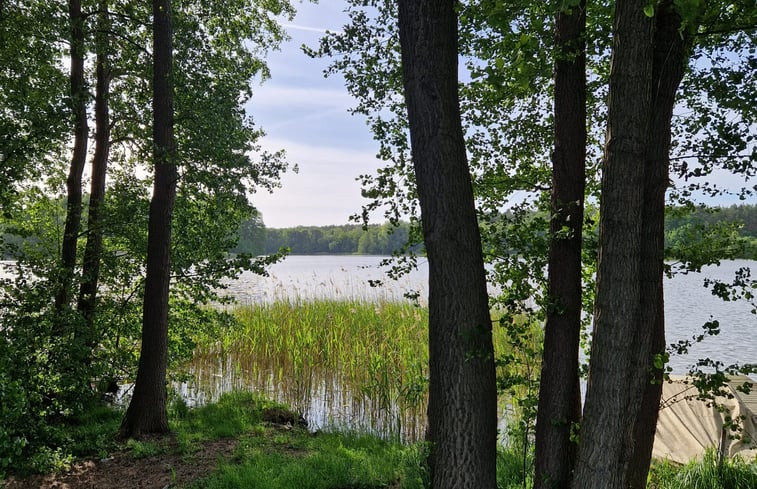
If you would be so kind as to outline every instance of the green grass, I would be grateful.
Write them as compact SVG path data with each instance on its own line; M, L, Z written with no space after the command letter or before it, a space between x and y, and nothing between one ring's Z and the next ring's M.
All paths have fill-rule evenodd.
M271 304L239 307L234 311L240 327L229 331L223 341L225 348L253 354L263 363L268 362L291 371L295 376L304 369L338 372L346 385L355 386L369 398L386 407L398 402L402 407L418 406L425 399L427 354L427 310L408 303L396 302L373 303L357 301L321 300L301 303L279 302Z
M52 471L59 471L67 469L75 459L86 457L103 457L118 447L115 436L122 418L121 412L107 406L93 405L79 416L66 420L59 424L46 426L49 443L36 449L33 455L11 467L7 467L12 474L23 475ZM0 470L0 481L2 474L3 470Z
M701 460L694 460L682 467L666 462L654 463L650 471L648 489L752 489L757 488L757 460L746 461L739 457L725 459L722 464L718 463L717 453L713 450L708 450Z
M222 489L226 488L281 489L288 488L317 489L357 489L386 488L421 489L429 487L426 464L427 448L424 443L406 444L387 441L374 436L351 433L321 433L313 434L301 429L283 430L269 427L259 423L263 409L282 405L261 399L252 394L238 392L223 395L218 403L189 411L185 419L176 421L175 428L178 436L194 436L198 439L207 440L220 436L226 431L241 439L232 458L222 462L214 474L193 484L192 488ZM502 449L497 456L498 487L502 489L514 489L523 487L523 461L519 450ZM533 487L532 478L527 474L525 488ZM530 470L533 462L530 456L526 463Z
M399 487L409 489L423 489L425 473L419 461L421 445L406 446L378 439L374 437L332 433L313 436L296 430L283 433L253 436L243 438L232 460L223 464L214 475L202 481L198 481L193 487L214 489L243 487L267 489L290 488L315 489Z
M274 428L261 423L263 411L268 408L283 408L280 404L263 400L252 394L237 392L223 395L217 403L189 410L185 418L172 422L181 448L187 448L181 440L193 439L193 444L222 437L236 437L241 439L231 460L224 461L215 473L207 479L197 482L191 487L202 488L248 487L253 488L360 488L387 487L422 488L425 473L421 465L423 445L405 445L385 441L378 438L347 433L323 433L313 434L298 428L286 429Z
M284 410L284 406L248 392L231 392L221 396L218 402L197 408L188 408L179 401L172 401L170 411L170 423L177 443L156 439L145 441L130 440L125 445L135 459L164 453L175 452L191 455L205 442L221 438L234 438L239 441L235 450L209 477L194 482L188 487L216 489L248 487L254 489L300 488L305 489L370 489L374 488L419 489L428 488L428 473L425 463L427 448L424 443L406 444L388 441L372 436L349 433L311 433L303 429L272 426L262 421L268 409ZM702 460L680 467L664 462L654 464L650 474L649 489L752 489L757 487L757 461L748 462L738 459L729 459L719 466L714 452L709 452ZM113 438L123 413L111 409L98 407L60 431L66 435L68 453L76 452L81 456L97 454L101 457L118 448ZM526 461L527 473L524 487L522 452L512 447L500 449L497 462L497 480L499 489L533 488L531 473L533 465L531 454Z
M233 437L249 431L254 427L260 424L263 409L281 405L264 400L252 393L246 392L231 392L222 395L217 402L194 409L189 409L184 417L172 419L171 427L176 433L197 436L205 440L209 440L227 437Z
M355 392L359 392L382 408L387 409L395 405L404 410L416 409L420 412L425 411L428 370L428 309L405 302L370 302L358 300L324 300L302 302L280 301L274 303L239 306L233 311L237 323L221 332L221 336L201 340L196 355L197 359L232 352L238 357L250 357L261 371L268 367L287 372L287 376L293 379L301 378L304 372L320 371L338 373L340 382ZM505 329L495 324L493 337L496 351L500 355L510 351ZM535 327L534 339L538 343L540 329Z

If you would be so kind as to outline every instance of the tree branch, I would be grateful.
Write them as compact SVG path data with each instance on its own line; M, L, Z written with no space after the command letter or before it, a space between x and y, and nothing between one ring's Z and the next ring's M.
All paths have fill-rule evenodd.
M752 156L748 154L732 154L719 156L715 155L699 155L695 154L693 155L687 155L675 157L670 157L668 161L676 161L695 158L698 159L705 159L712 160L728 158L747 158Z
M743 25L731 26L723 24L723 25L716 26L711 29L706 30L695 33L697 37L705 37L713 35L730 34L740 32L746 32L753 31L757 30L757 25L752 24L750 25Z

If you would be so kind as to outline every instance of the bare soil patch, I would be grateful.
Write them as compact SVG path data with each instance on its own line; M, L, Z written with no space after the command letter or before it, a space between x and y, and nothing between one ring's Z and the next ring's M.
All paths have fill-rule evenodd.
M235 437L207 442L198 450L190 454L182 454L168 453L136 459L127 451L118 452L103 460L88 460L76 462L68 472L57 474L40 475L22 479L10 479L4 482L3 487L9 489L31 488L50 489L148 489L164 489L181 487L191 482L209 475L217 467L219 460L230 459L238 441Z

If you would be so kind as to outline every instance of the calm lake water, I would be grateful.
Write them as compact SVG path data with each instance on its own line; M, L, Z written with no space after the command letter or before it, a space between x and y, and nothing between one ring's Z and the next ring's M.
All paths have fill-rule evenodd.
M287 403L304 414L313 428L345 427L414 440L423 434L423 406L415 412L400 412L397 408L383 409L358 392L352 392L340 383L338 372L306 372L292 375L284 365L262 365L256 362L254 352L226 352L197 358L192 365L193 381L180 386L181 394L191 401L201 404L215 398L223 392L235 389L253 390ZM398 281L387 279L379 264L383 257L367 256L289 256L284 262L271 266L269 278L246 274L229 285L228 291L242 303L270 302L276 300L303 300L322 298L377 300L381 299L402 300L407 292L419 292L422 302L428 295L428 263L422 259L417 270ZM673 342L700 334L703 323L716 319L721 324L721 333L694 346L689 355L671 357L671 365L675 373L684 374L697 359L708 357L726 363L757 363L757 318L746 301L726 302L716 297L703 285L705 278L732 281L736 270L748 266L757 274L757 261L736 260L705 268L702 273L680 274L665 281L667 343ZM383 286L370 287L368 280L382 280Z
M280 299L303 300L318 298L334 298L376 300L381 299L402 300L405 293L418 291L422 301L428 296L428 262L420 258L418 269L399 281L388 279L379 264L384 257L368 256L308 256L294 255L271 267L269 278L248 273L229 285L229 292L242 303L255 303ZM751 268L753 276L757 276L757 261L745 260L724 261L718 266L703 267L702 273L677 274L672 278L664 280L667 343L689 338L700 333L705 322L715 319L720 322L721 333L694 346L688 356L675 356L670 360L675 373L685 373L690 365L700 358L710 357L728 363L757 363L757 315L751 313L752 307L746 300L725 301L713 295L710 289L704 287L704 279L715 279L731 283L738 268ZM382 280L382 287L370 287L368 280Z

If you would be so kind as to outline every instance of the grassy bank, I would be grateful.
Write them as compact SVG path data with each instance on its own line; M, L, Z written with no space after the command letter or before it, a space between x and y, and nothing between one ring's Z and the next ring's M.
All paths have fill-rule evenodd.
M175 423L178 446L189 453L203 442L221 437L235 437L238 442L232 454L221 461L214 473L189 485L193 488L291 488L386 487L393 485L407 489L424 487L423 450L422 445L404 445L389 442L373 437L343 433L310 433L303 427L296 426L296 415L289 423L289 411L284 406L257 398L251 393L232 393L222 396L218 403L192 410L187 410Z
M649 478L648 489L752 489L757 488L757 459L751 461L746 461L739 457L724 460L720 464L715 449L710 449L701 460L695 460L684 466L677 466L667 462L653 462Z
M6 481L9 488L28 487L108 487L116 489L135 487L169 487L224 489L228 488L277 489L282 488L318 489L371 488L423 489L428 487L428 471L425 464L427 446L423 443L401 444L374 437L349 433L312 433L298 425L297 417L282 405L262 399L251 393L233 392L224 395L215 403L190 410L181 400L172 402L170 412L171 436L116 444L112 437L122 413L107 408L97 409L75 426L60 427L67 444L60 450L96 458L94 462L79 465L69 474ZM757 464L731 460L720 466L712 453L703 460L679 467L664 463L654 464L648 489L751 489L757 486ZM531 488L532 482L529 473L524 477L520 455L517 451L504 448L498 453L498 489Z
M234 392L223 395L216 403L190 409L180 401L173 401L169 413L172 436L115 443L113 437L122 413L109 408L97 409L77 426L60 427L66 442L60 447L61 453L76 454L55 468L58 474L5 480L9 488L34 487L107 487L119 489L130 487L182 487L192 489L250 488L261 489L316 489L373 488L422 489L428 487L428 472L425 464L426 444L404 444L353 433L313 433L297 424L297 416L284 406L244 392ZM517 473L517 455L502 451L499 461L501 476L512 480L502 481L501 488L520 487L521 474ZM75 462L78 457L92 457L94 461L85 463Z

